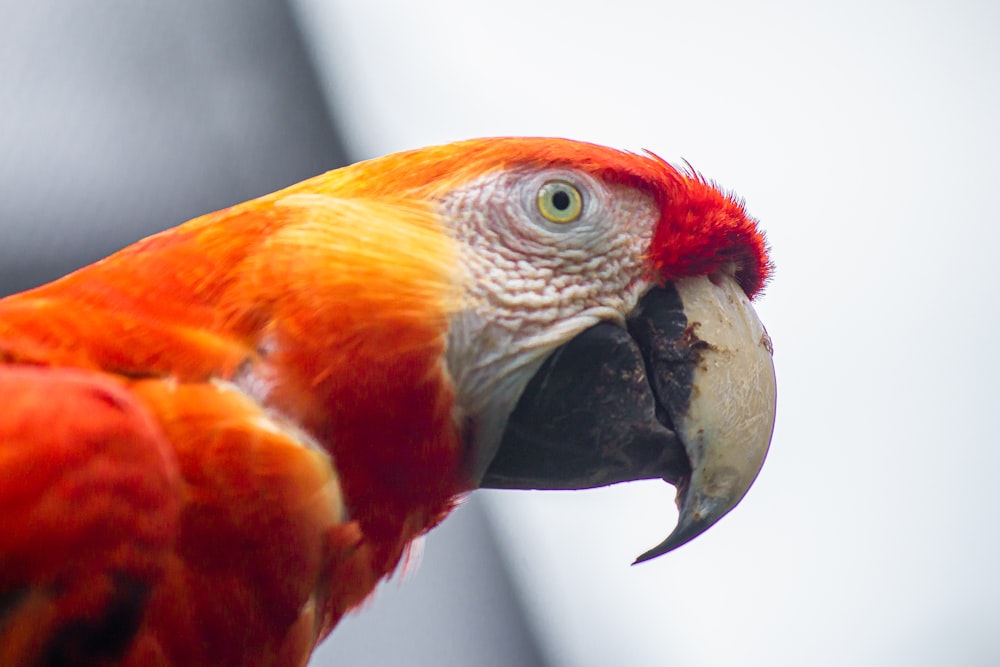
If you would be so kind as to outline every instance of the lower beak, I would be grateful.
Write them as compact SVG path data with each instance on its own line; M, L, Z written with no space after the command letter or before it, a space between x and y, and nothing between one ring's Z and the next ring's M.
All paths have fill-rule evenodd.
M597 324L556 350L529 382L507 424L501 444L480 485L486 488L556 489L590 488L624 481L661 478L677 486L678 525L662 543L640 556L636 562L646 561L686 543L709 528L741 500L758 474L767 452L774 423L775 387L770 340L745 294L732 277L721 273L669 283L648 292L628 319L627 330L610 323Z

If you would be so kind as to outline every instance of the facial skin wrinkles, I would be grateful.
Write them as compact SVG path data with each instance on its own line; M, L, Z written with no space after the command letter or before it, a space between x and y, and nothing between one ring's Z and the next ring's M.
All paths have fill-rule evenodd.
M460 400L454 411L455 424L464 424L468 415L478 416L470 431L471 473L475 480L482 474L500 442L503 427L520 394L549 351L602 320L623 321L651 282L644 262L659 215L653 198L640 190L622 185L600 183L590 176L561 169L539 171L526 169L492 173L451 191L439 201L440 218L447 221L457 246L464 274L465 305L450 321L446 366ZM537 189L551 178L573 182L582 192L585 204L580 219L560 226L548 222L537 212Z
M440 202L445 219L456 221L451 231L458 241L468 275L467 295L474 308L504 324L521 328L544 328L595 307L607 307L624 314L631 309L639 295L629 293L628 287L642 277L642 260L656 222L656 208L652 198L635 188L614 184L601 184L582 174L571 174L585 196L584 212L579 220L561 227L546 226L533 209L538 178L534 170L512 171L487 176L452 192ZM566 177L565 170L558 170L552 175Z

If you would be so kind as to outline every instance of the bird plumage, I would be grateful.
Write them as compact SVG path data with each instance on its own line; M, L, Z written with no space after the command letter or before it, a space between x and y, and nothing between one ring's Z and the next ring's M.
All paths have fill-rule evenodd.
M501 171L571 169L612 188L630 188L661 211L645 256L648 276L626 276L628 286L717 271L728 262L748 295L758 292L770 271L762 236L741 205L691 173L680 172L658 158L559 139L486 139L406 152L346 167L154 235L55 282L0 300L0 388L10 399L0 413L0 515L20 541L0 536L0 647L0 656L35 665L65 654L72 664L303 664L316 641L396 568L411 541L438 523L477 481L468 461L475 443L459 407L461 364L452 357L456 323L475 303L461 220L449 219L441 207L451 193ZM110 624L124 628L117 637L90 645L73 630ZM80 512L73 512L74 484L93 485ZM72 552L93 558L74 566ZM124 481L104 480L109 469Z

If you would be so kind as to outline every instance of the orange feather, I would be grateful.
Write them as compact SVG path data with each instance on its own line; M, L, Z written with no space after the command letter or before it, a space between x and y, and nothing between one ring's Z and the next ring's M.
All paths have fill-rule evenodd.
M53 393L64 394L60 373L44 373L40 367L74 367L90 371L98 384L117 376L165 432L172 460L181 472L181 518L171 553L144 620L150 634L140 636L126 664L283 664L303 660L315 642L395 568L409 542L442 518L466 485L458 471L462 453L451 415L451 388L442 365L448 314L458 306L455 248L426 203L397 203L294 192L267 197L202 217L138 243L58 281L0 301L0 382L20 388L25 368L34 367ZM87 423L87 403L67 401L58 417L43 409L44 391L20 396L29 432L54 419L71 432ZM64 431L53 444L38 438L15 449L18 456L59 465L52 446L75 447L74 457L90 456ZM351 513L322 512L308 493L326 476ZM51 526L63 520L68 507L56 504L37 507ZM22 637L27 625L0 626L0 644ZM0 495L0 515L18 511L8 495ZM326 448L336 463L336 472L318 455L309 447ZM14 484L5 490L28 497L39 490ZM5 468L4 479L15 479L23 458ZM281 415L277 433L263 426ZM10 604L23 611L31 596ZM221 391L219 381L239 390Z

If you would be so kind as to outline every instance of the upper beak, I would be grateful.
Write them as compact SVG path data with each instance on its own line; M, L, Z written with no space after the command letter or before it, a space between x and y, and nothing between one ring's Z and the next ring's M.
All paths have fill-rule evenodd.
M586 488L639 479L662 478L676 486L679 517L676 528L662 543L640 556L636 562L646 561L686 543L709 528L741 500L758 474L767 452L773 428L776 392L770 340L744 292L729 274L721 273L682 280L649 290L628 318L627 330L608 322L595 325L555 351L529 382L507 424L499 450L481 482L482 487L554 489Z

